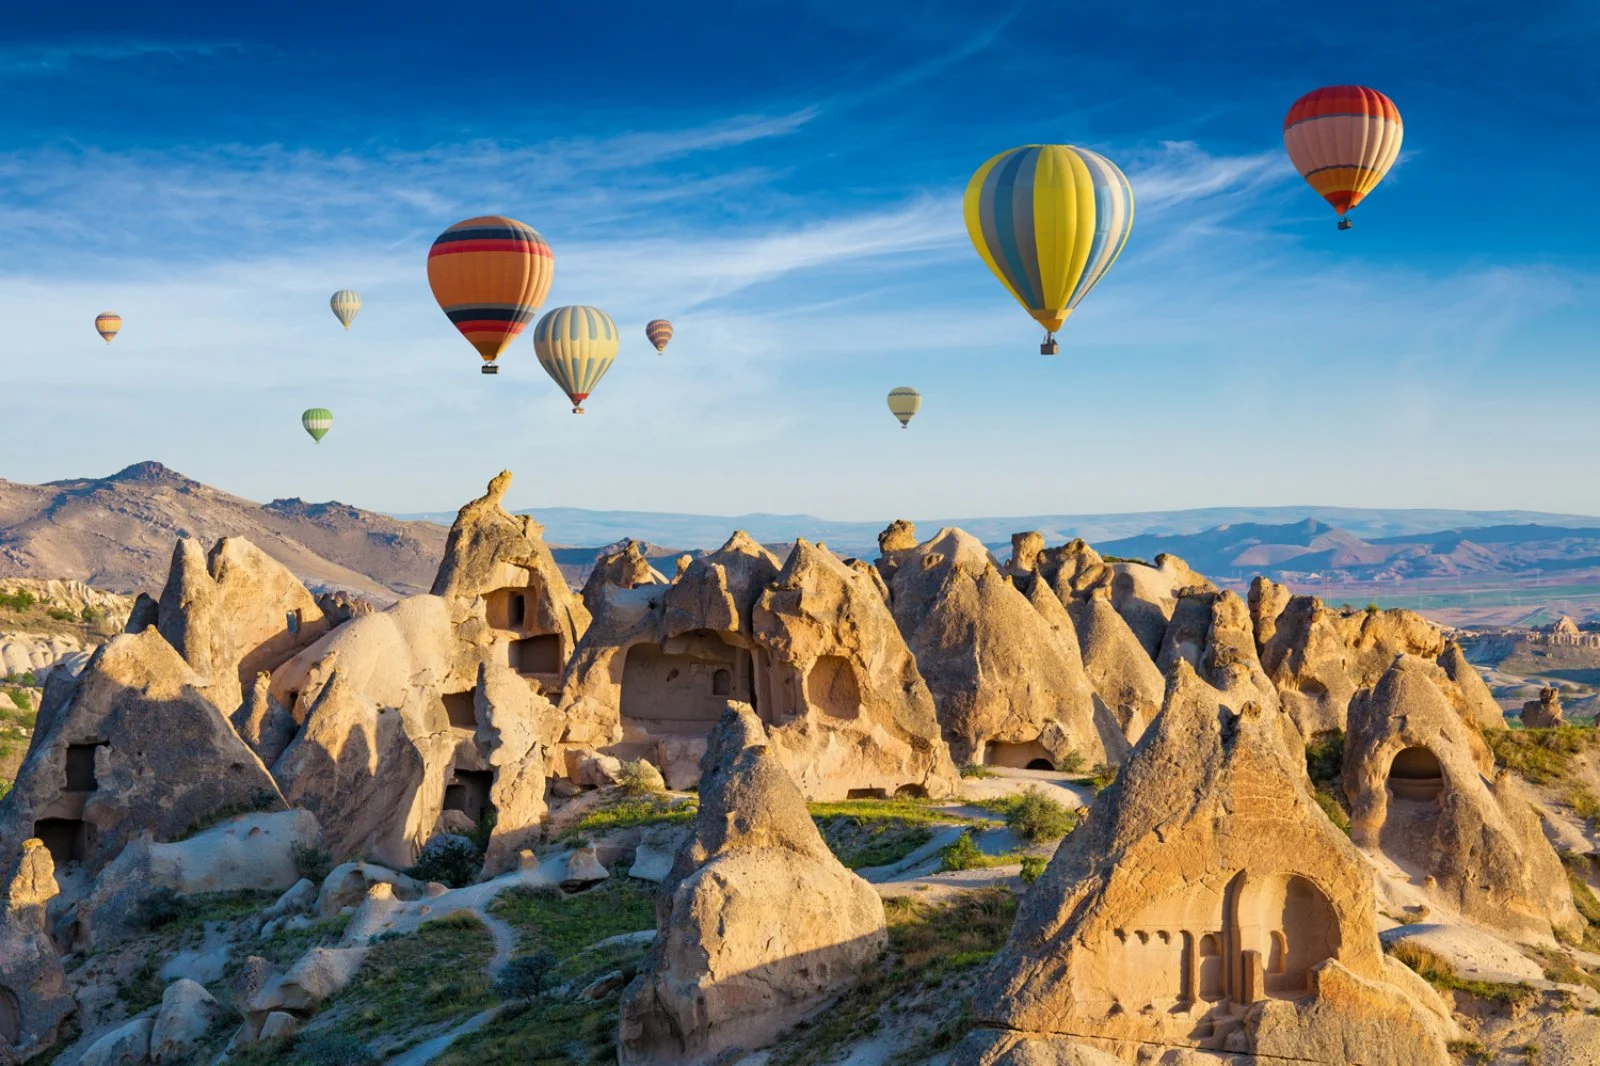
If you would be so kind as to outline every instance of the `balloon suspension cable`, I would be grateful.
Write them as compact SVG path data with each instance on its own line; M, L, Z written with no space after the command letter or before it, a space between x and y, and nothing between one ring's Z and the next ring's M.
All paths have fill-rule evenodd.
M1040 346L1040 355L1055 355L1059 353L1058 344L1054 336L1053 332L1047 332L1045 339Z

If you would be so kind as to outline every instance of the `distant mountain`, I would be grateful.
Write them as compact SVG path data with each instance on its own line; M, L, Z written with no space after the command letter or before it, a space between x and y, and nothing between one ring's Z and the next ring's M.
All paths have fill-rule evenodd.
M285 565L311 586L343 588L382 600L430 588L448 530L436 524L402 520L337 503L310 504L294 498L262 505L216 490L154 462L142 462L106 477L30 485L0 480L0 576L76 578L101 588L124 592L160 592L178 536L192 536L208 547L222 536L243 535Z
M1053 545L1079 536L1095 544L1150 534L1198 534L1221 527L1295 524L1311 519L1363 540L1517 523L1564 527L1600 526L1600 517L1536 512L1420 509L1371 509L1317 506L1287 507L1228 507L1170 511L1074 515L1050 514L1010 517L914 518L920 534L927 536L943 526L959 526L995 549L1008 550L1011 533L1036 529ZM796 536L825 541L839 552L875 557L877 534L897 515L870 521L836 521L805 514L752 513L732 516L630 511L603 511L561 507L540 507L533 511L551 541L576 545L597 545L634 537L658 543L707 550L720 546L734 529L742 529L762 542L790 541ZM450 524L454 513L434 512L396 516Z

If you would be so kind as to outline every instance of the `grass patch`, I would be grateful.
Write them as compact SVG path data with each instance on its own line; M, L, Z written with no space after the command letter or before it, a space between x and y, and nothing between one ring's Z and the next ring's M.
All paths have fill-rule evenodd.
M995 772L984 765L969 763L960 766L960 775L967 779L990 779L998 776Z
M816 819L825 841L842 864L851 870L888 865L898 862L927 843L932 836L931 828L888 819L858 819L847 815Z
M1403 942L1386 949L1390 955L1406 965L1439 990L1457 992L1512 1007L1530 1005L1538 994L1528 985L1465 980L1457 976L1453 967L1441 957L1417 945Z
M1115 781L1118 768L1102 762L1095 765L1089 773L1087 782L1097 795L1102 792Z
M1568 773L1572 757L1600 744L1600 734L1595 729L1569 725L1546 729L1484 729L1484 736L1500 765L1516 772L1534 784L1545 784L1560 780Z
M585 814L580 820L557 836L554 843L572 844L593 834L651 824L688 824L698 815L698 799L651 794L638 796L619 794L614 800Z
M1348 837L1351 832L1352 825L1348 814L1334 794L1322 788L1318 788L1313 792L1313 797L1330 821Z
M1047 867L1049 861L1039 856L1023 856L1021 863L1021 879L1025 885L1032 885L1043 873Z
M493 915L512 925L519 934L519 951L549 950L558 960L569 957L591 944L610 937L655 927L654 887L629 878L613 878L585 892L570 896L556 892L520 887L501 892L489 910Z
M614 1064L617 1060L616 1036L621 992L617 990L596 1001L574 1000L532 1000L510 1006L481 1029L455 1042L435 1063L439 1066L588 1066L592 1064Z
M907 797L888 799L852 799L840 801L808 803L808 810L814 820L833 817L851 817L859 821L882 820L896 820L912 825L919 825L984 824L978 820L939 810L929 801Z
M1563 797L1563 802L1572 809L1575 814L1584 819L1591 819L1600 816L1600 798L1589 788L1582 786L1573 786L1567 790Z
M955 842L940 851L940 871L949 872L996 867L1020 863L1024 857L1019 853L1008 853L1000 855L988 855L978 848L970 830L960 836Z
M336 945L342 937L349 920L349 915L339 915L331 918L315 920L308 927L297 929L281 929L255 943L249 952L266 959L279 969L286 968L313 947Z
M498 1001L485 970L494 950L491 935L475 917L465 912L456 912L442 919L424 923L415 934L374 942L354 980L332 1001L331 1031L361 1039L407 1032L474 1013Z
M1339 790L1342 774L1342 762L1345 739L1342 730L1319 734L1306 748L1305 757L1308 775L1316 787L1336 794Z
M877 1030L882 1011L902 1006L922 994L950 986L956 1002L950 1017L921 1038L910 1042L892 1061L907 1064L923 1061L927 1054L955 1045L972 1027L969 981L1006 941L1016 912L1017 900L1005 889L991 889L964 894L944 905L899 896L885 901L889 940L888 949L878 969L865 975L857 990L826 1012L792 1031L771 1051L770 1066L807 1066L830 1061L842 1047Z

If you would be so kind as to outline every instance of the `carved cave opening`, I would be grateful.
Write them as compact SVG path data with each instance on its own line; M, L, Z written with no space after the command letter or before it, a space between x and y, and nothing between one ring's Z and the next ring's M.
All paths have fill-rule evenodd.
M626 723L649 734L698 736L708 733L732 699L756 705L753 681L753 663L750 651L728 645L713 633L695 633L670 641L671 651L654 643L635 644L625 652L619 708Z
M511 667L521 674L559 674L562 668L561 655L561 638L557 633L523 638L512 642L510 649Z
M1056 770L1053 755L1036 740L1023 743L1007 743L992 741L985 746L983 762L989 765L1037 770Z
M450 726L457 729L475 730L477 725L475 707L476 687L467 691L443 694L442 699Z
M98 787L95 766L95 750L102 745L93 743L69 744L66 752L65 763L66 791L73 792L95 792Z
M1444 789L1443 769L1438 759L1428 748L1419 745L1406 748L1395 754L1385 782L1387 802L1378 838L1380 849L1411 877L1425 876L1437 830Z
M489 624L496 629L520 631L527 625L528 613L528 597L532 590L525 587L510 587L496 590L489 593L486 598L486 613Z
M1400 800L1427 803L1437 803L1442 793L1444 785L1442 765L1430 749L1420 745L1406 748L1396 754L1389 770L1386 786L1394 798Z
M835 718L855 720L860 714L861 695L854 668L848 659L834 655L825 655L817 658L807 674L806 683L807 702L812 706Z
M59 818L46 818L35 821L33 835L44 843L56 865L60 866L83 859L89 847L92 828L81 819Z
M445 789L443 809L461 811L475 824L480 824L486 814L494 809L490 798L494 775L492 771L479 771L457 770Z

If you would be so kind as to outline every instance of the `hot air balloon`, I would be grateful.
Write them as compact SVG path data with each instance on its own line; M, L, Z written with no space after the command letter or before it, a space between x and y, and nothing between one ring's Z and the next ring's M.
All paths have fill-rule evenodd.
M1352 227L1346 215L1379 183L1397 158L1403 135L1402 119L1394 103L1380 91L1360 86L1335 86L1315 90L1297 99L1284 120L1284 140L1288 155L1302 176L1337 211L1341 231Z
M984 163L969 180L964 199L965 221L971 241L987 266L1047 333L1040 354L1054 355L1058 350L1054 335L1081 300L1101 280L1127 242L1134 214L1133 190L1123 173L1110 161L1093 151L1068 145L1029 145L1003 152Z
M888 392L887 401L890 411L899 421L903 429L908 427L909 423L921 408L921 395L912 387L897 387Z
M574 403L573 414L584 414L582 404L612 364L619 348L620 337L614 322L606 313L596 308L584 306L562 306L554 309L543 316L535 326L533 340L539 363Z
M304 429L312 437L315 442L319 442L331 428L333 423L333 414L326 408L312 408L303 412L301 421Z
M330 299L330 305L333 312L346 330L361 308L361 301L359 295L350 289L341 289L334 293Z
M553 272L553 253L540 235L527 225L503 216L483 216L459 222L442 233L431 246L428 261L428 280L439 306L484 359L483 374L498 373L494 361L534 316L549 290Z
M645 329L646 336L660 355L673 336L673 327L669 321L662 319L656 319L646 324Z
M108 345L119 332L122 326L122 317L114 312L103 312L96 317L95 328Z

